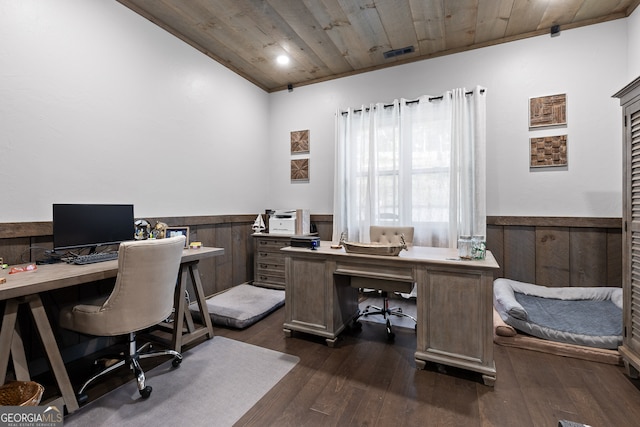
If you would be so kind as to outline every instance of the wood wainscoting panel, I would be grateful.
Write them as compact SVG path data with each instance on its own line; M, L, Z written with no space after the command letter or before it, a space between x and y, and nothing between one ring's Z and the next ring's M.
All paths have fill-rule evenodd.
M569 228L563 227L536 227L536 279L535 283L539 285L555 287L563 287L570 286L571 281L570 268L570 235Z
M495 272L494 277L503 277L525 282L544 284L551 286L620 286L622 281L622 218L550 217L504 217L488 216L487 221L487 247L493 254L501 268ZM225 248L225 255L202 261L199 267L205 293L209 296L254 278L254 252L251 226L256 214L181 217L168 217L146 218L152 225L158 220L172 226L190 226L190 241L200 241L206 246ZM43 251L52 248L51 222L33 222L29 223L0 223L0 256L9 264L32 262L43 257ZM316 225L320 240L331 241L333 223L331 214L311 215L311 222Z
M606 286L607 282L607 258L601 254L607 253L607 230L591 228L572 228L570 231L570 282L572 286L591 287Z
M30 248L32 245L32 238L28 237L16 237L18 238L0 239L0 257L2 257L4 263L10 264L16 264L24 262L29 262ZM49 250L52 246L52 242L48 244Z
M505 253L504 226L487 225L486 231L487 235L486 237L487 245L500 267L494 274L495 277L505 277L504 262Z
M503 231L504 241L504 255L503 264L504 276L516 280L526 282L531 282L535 281L536 275L536 235L534 227L524 226L515 226L513 227L505 227ZM492 250L491 242L487 242L487 249Z
M618 287L622 286L622 244L623 240L622 235L622 228L618 229L608 229L607 232L607 279L606 286L614 286Z
M223 224L214 226L215 232L215 238L216 244L220 247L228 248L223 256L216 257L216 263L215 292L219 292L227 288L222 284L226 281L233 283L233 262L232 239L231 224ZM237 285L238 283L233 284Z
M494 276L547 286L609 286L620 287L622 282L622 223L621 218L524 217L487 217L487 247L494 255L501 268Z
M231 245L232 267L232 282L238 284L244 283L253 279L253 252L254 254L253 245L254 240L251 236L253 233L253 229L245 224L231 224Z

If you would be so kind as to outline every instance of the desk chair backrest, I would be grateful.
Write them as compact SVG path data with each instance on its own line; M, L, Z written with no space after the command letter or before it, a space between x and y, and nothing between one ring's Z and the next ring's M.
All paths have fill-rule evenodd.
M397 244L401 243L400 236L404 234L404 239L407 246L411 246L413 241L414 227L381 226L370 226L370 240L372 243L393 244Z
M120 244L118 259L118 273L114 289L106 300L95 305L87 304L76 305L71 316L60 320L64 327L87 334L102 336L113 336L138 331L154 325L167 318L173 310L175 288L185 240L184 235L172 238L125 242Z

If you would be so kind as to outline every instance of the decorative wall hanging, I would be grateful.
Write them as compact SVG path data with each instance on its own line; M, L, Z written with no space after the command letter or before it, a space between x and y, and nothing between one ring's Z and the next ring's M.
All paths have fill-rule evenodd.
M302 130L298 131L291 131L291 154L307 153L310 151L309 130Z
M568 164L567 159L567 135L560 135L558 136L551 136L530 138L530 167L536 167L565 166Z
M291 181L309 181L309 158L303 159L295 159L291 160Z
M529 127L532 128L567 125L566 112L566 94L558 94L556 95L530 98L529 103Z

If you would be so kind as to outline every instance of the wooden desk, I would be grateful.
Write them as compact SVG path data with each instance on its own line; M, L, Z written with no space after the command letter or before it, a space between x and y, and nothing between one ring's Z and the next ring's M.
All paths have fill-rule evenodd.
M4 382L10 357L12 355L16 379L26 381L30 379L29 371L17 317L19 304L28 304L62 396L51 403L66 406L69 414L78 409L78 404L39 293L67 287L86 284L103 279L116 277L118 270L117 260L85 265L75 265L63 263L39 266L36 271L8 275L9 270L0 270L0 277L6 278L6 283L0 285L0 300L6 300L5 310L0 331L0 381ZM213 327L208 313L201 281L197 267L198 262L202 259L222 255L225 250L221 248L202 248L198 249L184 249L175 295L176 320L173 331L172 347L180 352L182 344L205 335L209 338L213 338ZM198 330L193 323L184 297L187 284L187 277L191 277L201 315L206 325ZM186 335L184 329L185 320L187 324Z
M358 294L351 281L359 282L363 280L384 282L397 281L417 285L417 348L414 356L417 367L423 368L428 361L480 372L486 385L493 385L496 377L493 349L492 313L493 301L493 270L499 267L492 254L488 251L485 261L459 261L456 249L420 247L411 247L396 257L348 254L342 249L332 249L329 242L322 242L318 250L290 247L282 249L285 255L286 292L284 333L290 337L293 330L325 337L328 346L333 346L339 334L358 313ZM373 282L370 287L377 288Z

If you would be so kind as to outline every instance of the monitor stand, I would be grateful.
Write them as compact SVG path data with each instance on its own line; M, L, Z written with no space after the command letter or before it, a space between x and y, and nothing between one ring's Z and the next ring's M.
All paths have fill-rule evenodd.
M40 260L37 260L36 263L38 265L54 264L57 263L62 262L62 257L63 255L54 251L45 251L45 258Z

